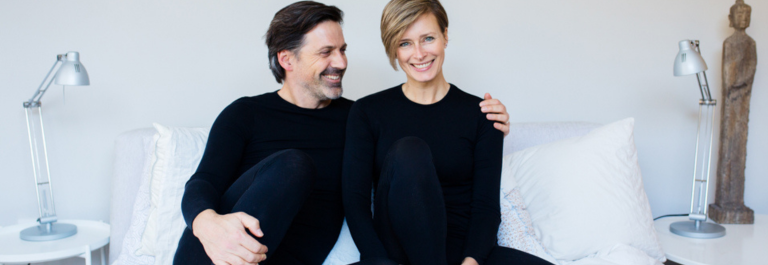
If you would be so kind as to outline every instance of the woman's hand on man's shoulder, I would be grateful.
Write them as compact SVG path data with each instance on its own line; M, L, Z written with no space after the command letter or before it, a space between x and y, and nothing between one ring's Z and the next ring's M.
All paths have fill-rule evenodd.
M500 100L492 98L489 93L485 93L484 100L480 103L481 111L486 114L486 118L491 121L494 121L494 127L498 130L503 132L506 137L509 133L509 115L504 104Z

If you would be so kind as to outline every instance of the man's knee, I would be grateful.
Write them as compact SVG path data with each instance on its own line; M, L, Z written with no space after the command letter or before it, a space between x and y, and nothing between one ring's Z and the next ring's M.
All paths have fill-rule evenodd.
M306 153L300 150L296 149L288 149L280 151L276 154L276 158L280 161L289 165L293 165L301 167L314 167L314 163L312 158Z
M290 178L292 182L310 183L313 181L316 174L316 168L313 159L305 152L295 149L286 149L275 154L273 165L280 171L281 178Z

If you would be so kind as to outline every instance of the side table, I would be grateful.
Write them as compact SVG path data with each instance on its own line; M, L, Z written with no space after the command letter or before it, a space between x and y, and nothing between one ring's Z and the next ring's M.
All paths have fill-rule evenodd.
M61 220L58 222L73 224L77 226L77 233L73 236L58 240L38 242L34 242L21 240L19 234L21 230L31 226L36 225L36 223L23 224L4 227L0 229L0 264L7 263L25 263L42 262L65 259L78 256L84 258L86 265L91 265L91 253L93 250L100 249L101 264L106 264L104 251L103 247L109 243L110 227L108 224L102 222L83 220Z
M667 258L676 263L687 265L705 265L768 264L768 215L755 214L755 224L722 224L726 229L726 235L720 238L710 239L698 239L683 237L670 232L669 225L674 222L688 220L688 217L671 217L659 219L654 222L658 238Z

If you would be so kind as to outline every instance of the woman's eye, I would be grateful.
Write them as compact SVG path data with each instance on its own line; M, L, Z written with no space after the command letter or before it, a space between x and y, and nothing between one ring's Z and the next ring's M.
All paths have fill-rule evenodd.
M402 44L401 42L399 46L402 47L406 47L410 44L407 42L403 42Z
M430 42L434 40L436 38L429 36L425 38L426 43L427 42Z

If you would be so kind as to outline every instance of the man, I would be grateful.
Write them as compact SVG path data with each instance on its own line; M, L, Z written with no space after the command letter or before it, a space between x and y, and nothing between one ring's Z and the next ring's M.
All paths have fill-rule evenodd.
M187 184L182 203L182 211L188 227L180 240L174 264L321 264L332 248L339 234L344 217L341 198L341 171L346 121L352 101L341 98L342 90L341 81L347 66L346 46L340 24L343 14L338 8L310 1L293 3L277 12L270 25L266 38L269 54L270 67L278 83L284 84L279 91L238 99L223 110L212 126L205 152L198 168ZM483 108L489 119L501 122L495 125L497 129L508 132L506 112L503 105L486 95Z

